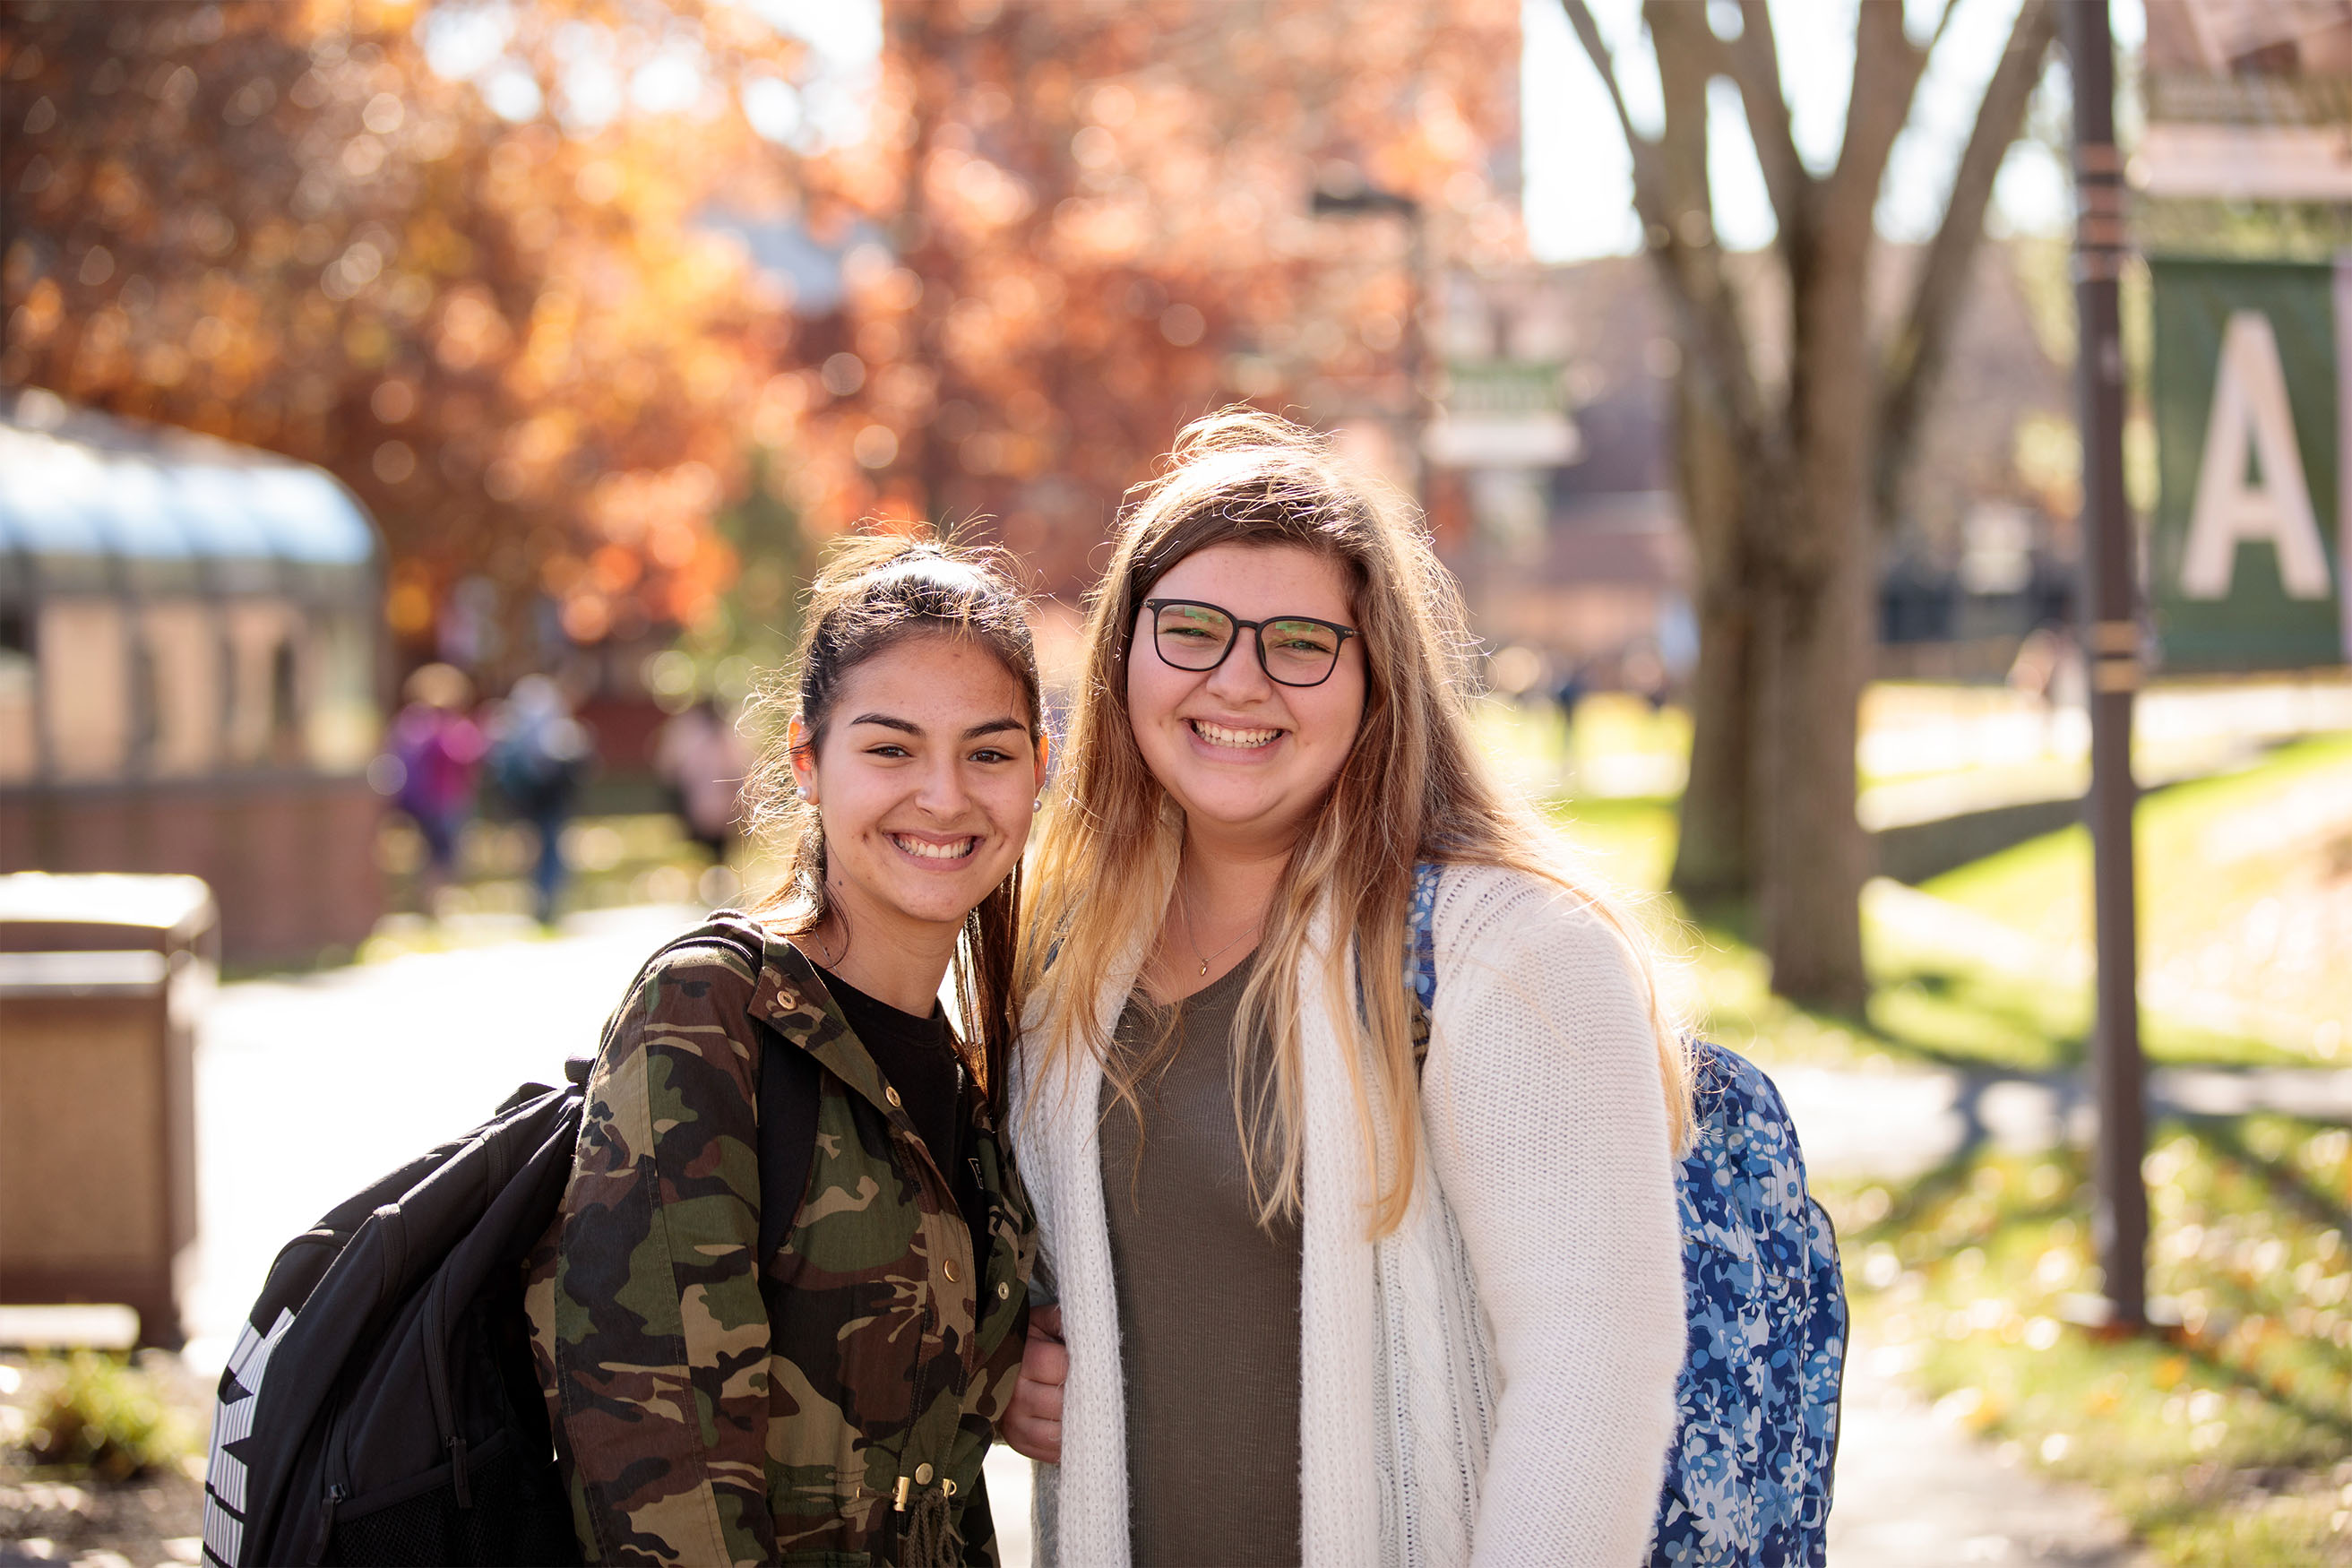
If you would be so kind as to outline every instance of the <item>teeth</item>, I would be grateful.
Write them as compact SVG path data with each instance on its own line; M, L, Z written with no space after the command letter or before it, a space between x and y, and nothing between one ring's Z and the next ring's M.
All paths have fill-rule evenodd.
M919 858L944 860L961 858L970 853L977 839L969 837L943 845L893 835L892 841L901 849Z
M1205 721L1194 721L1192 726L1196 733L1213 745L1244 749L1256 748L1269 743L1282 732L1277 728L1242 730L1231 729Z

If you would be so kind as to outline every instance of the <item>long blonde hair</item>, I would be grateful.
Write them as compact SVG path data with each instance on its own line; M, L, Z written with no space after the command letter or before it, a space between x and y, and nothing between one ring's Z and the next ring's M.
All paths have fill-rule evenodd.
M1399 497L1343 462L1320 435L1265 412L1234 406L1181 430L1164 472L1138 489L1115 535L1116 555L1090 601L1084 679L1076 699L1060 795L1043 827L1034 914L1024 925L1021 980L1041 1004L1044 1026L1024 1039L1047 1082L1081 1051L1096 1057L1116 1095L1140 1117L1138 1063L1113 1047L1095 1010L1099 978L1132 960L1159 928L1182 850L1182 814L1148 768L1130 727L1126 675L1141 602L1160 577L1195 551L1224 543L1304 548L1338 563L1348 580L1368 671L1361 726L1328 795L1302 832L1265 917L1257 962L1236 1012L1233 1040L1239 1069L1265 1039L1272 1071L1236 1070L1234 1108L1260 1224L1298 1213L1303 1151L1300 963L1327 899L1335 921L1324 973L1329 1016L1358 1035L1350 1062L1370 1058L1373 1081L1354 1083L1369 1152L1388 1144L1372 1234L1391 1231L1409 1208L1420 1152L1417 1073L1402 965L1414 867L1419 860L1509 867L1547 879L1602 918L1622 944L1646 994L1675 1144L1685 1145L1689 1122L1686 1051L1660 1012L1649 944L1626 917L1566 871L1545 827L1489 780L1479 760L1464 694L1474 687L1459 591ZM1348 992L1345 960L1351 947L1363 973L1360 1009Z

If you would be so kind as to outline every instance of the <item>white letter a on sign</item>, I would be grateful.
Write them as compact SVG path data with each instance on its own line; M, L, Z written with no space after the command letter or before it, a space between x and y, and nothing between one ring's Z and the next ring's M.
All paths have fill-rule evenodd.
M2218 601L2230 595L2237 547L2242 542L2268 542L2274 547L2284 589L2292 599L2325 599L2330 591L2329 573L2300 457L2280 357L2271 321L2258 310L2237 310L2228 318L2217 369L2215 386L2180 574L2183 597ZM2249 454L2259 459L2260 481L2248 482Z

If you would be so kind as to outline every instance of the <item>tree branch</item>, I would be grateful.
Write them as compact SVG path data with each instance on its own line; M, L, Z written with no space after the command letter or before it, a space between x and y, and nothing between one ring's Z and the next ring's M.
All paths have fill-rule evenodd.
M1958 8L1960 0L1946 0L1926 47L1926 52L1931 55L1945 35Z
M1795 472L1783 426L1770 417L1754 375L1737 302L1712 232L1711 200L1706 179L1706 84L1716 62L1684 49L1687 26L1706 27L1703 12L1674 5L1653 16L1652 40L1660 52L1662 83L1669 95L1668 148L1637 133L1627 112L1610 54L1584 0L1561 0L1569 19L1610 97L1634 163L1635 205L1685 352L1702 371L1690 384L1711 405L1746 461L1777 479Z
M1675 231L1688 242L1712 238L1712 195L1708 162L1710 81L1723 65L1721 44L1707 24L1704 10L1671 0L1645 0L1643 12L1659 72L1662 112L1659 161L1663 196Z
M1915 451L1927 405L1948 358L1950 342L1983 235L1985 215L1999 172L2020 132L2055 31L2057 0L2025 0L2014 24L2009 43L1989 83L1954 177L1944 216L1921 262L1906 321L1888 349L1874 483L1875 515L1882 530L1893 526L1901 481Z
M1561 0L1571 26L1601 80L1625 141L1633 166L1634 200L1637 216L1646 227L1669 226L1656 162L1656 146L1634 128L1613 68L1613 59L1584 0Z
M1811 204L1816 182L1805 168L1793 141L1792 123L1780 73L1776 44L1766 0L1742 0L1742 30L1738 39L1721 46L1728 75L1740 90L1753 143L1783 239L1801 239L1811 224ZM1703 13L1698 25L1706 28Z
M1865 239L1892 146L1906 121L1928 55L1910 40L1904 25L1902 0L1862 0L1856 25L1854 61L1843 145L1822 201L1822 226L1852 240L1858 228Z

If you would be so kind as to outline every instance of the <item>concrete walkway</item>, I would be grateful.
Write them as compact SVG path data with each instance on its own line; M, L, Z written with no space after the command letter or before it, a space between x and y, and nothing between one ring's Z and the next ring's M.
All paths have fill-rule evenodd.
M1810 1175L1906 1179L1924 1173L1981 1142L2017 1152L2091 1140L2096 1121L2084 1074L2021 1075L1891 1066L1874 1070L1811 1068L1777 1068L1772 1074L1797 1124ZM2352 1123L2352 1069L2164 1068L2150 1070L2147 1082L2149 1115L2222 1116L2271 1110L2322 1121Z
M520 1081L551 1081L569 1054L593 1049L599 1026L646 953L696 917L687 909L639 909L577 919L562 937L411 957L313 976L226 985L213 1001L197 1058L203 1250L189 1304L195 1370L215 1369L278 1247L331 1205L416 1152L479 1121ZM2112 1523L2083 1495L2060 1490L1937 1422L1904 1393L1893 1363L1860 1346L1853 1359L1833 1530L1835 1568L1973 1563L2123 1563ZM2074 1131L2082 1114L2080 1089L2058 1080L1994 1079L1947 1072L1790 1070L1779 1074L1814 1172L1901 1176L1931 1167L1979 1135L2033 1146ZM2352 1074L2159 1074L2158 1099L2189 1109L2226 1110L2281 1102L2352 1119ZM1003 1452L989 1468L1009 1566L1028 1561L1025 1463Z
M224 985L213 999L200 1037L197 1064L200 1260L187 1304L192 1363L216 1364L226 1354L279 1247L343 1198L440 1142L479 1124L523 1081L559 1082L567 1056L594 1052L602 1023L648 952L699 917L692 910L637 908L573 919L560 940L505 942L465 951L414 955L307 976Z
M2011 1445L1993 1450L1941 1418L1900 1380L1900 1356L1859 1339L1851 1348L1843 1393L1843 1420L1829 1538L1829 1568L1961 1568L1973 1564L2051 1564L2076 1568L2137 1568L2151 1561L2128 1543L2126 1531L2095 1492L2053 1482L2032 1472Z

